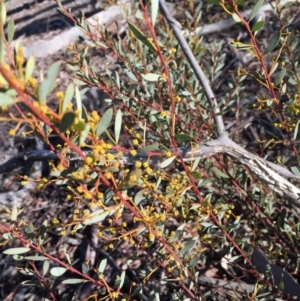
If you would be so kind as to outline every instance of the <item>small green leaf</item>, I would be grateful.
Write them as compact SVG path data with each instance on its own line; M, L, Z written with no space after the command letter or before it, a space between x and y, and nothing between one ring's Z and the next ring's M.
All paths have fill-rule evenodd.
M54 62L49 68L47 74L47 78L39 85L38 90L38 99L41 104L46 102L46 99L49 94L50 93L51 93L55 86L55 83L58 72L60 66L60 62Z
M114 126L115 136L115 141L118 145L118 143L120 136L122 125L122 111L119 109L116 114L115 122Z
M7 30L8 42L11 43L14 37L15 30L14 21L15 20L10 19L8 22L7 26Z
M143 79L147 81L152 81L150 82L158 81L158 80L161 76L160 74L148 73L146 74L142 74Z
M155 52L157 52L157 50L154 44L133 24L129 22L128 21L128 25L130 30L138 40L139 40L144 44L149 47L149 48Z
M160 164L160 168L162 168L162 169L167 167L168 166L173 162L176 157L177 156L173 156L169 158L168 158L165 160Z
M97 126L96 131L96 136L98 137L105 131L106 131L110 124L113 116L113 110L114 109L110 108L109 109L105 111L105 112L101 118Z
M82 116L82 102L80 92L77 85L76 87L75 85L75 97L77 109L78 110L80 111L80 115L78 116L81 120Z
M250 21L255 17L262 6L264 2L264 0L259 0L255 5L250 15L249 20Z
M30 251L30 248L24 247L21 247L17 248L11 248L3 251L2 253L9 255L17 255L26 253Z
M191 176L196 179L202 179L203 178L203 174L201 173L195 172L191 172Z
M222 178L229 178L229 176L224 173L217 168L215 167L212 168L212 169L216 175Z
M63 116L60 124L59 127L60 132L64 133L65 132L69 129L70 126L72 126L76 118L76 114L73 112L66 112Z
M143 189L141 190L135 195L134 200L135 205L137 205L142 201L145 199L144 193L146 193L144 192L148 190L147 189Z
M79 132L84 131L85 127L85 123L82 121L77 122L79 123L74 124L74 129Z
M258 21L257 24L256 22L252 28L252 31L255 32L256 32L262 28L264 26L265 22L263 21Z
M271 52L277 45L280 40L281 36L281 35L280 31L277 31L272 37L264 53L265 54L267 54Z
M151 152L159 149L159 143L154 143L154 144L146 146L140 149L139 148L139 153Z
M8 106L16 103L16 100L9 96L1 92L0 93L0 104L1 108L3 106Z
M288 82L292 85L298 85L297 81L294 79L290 77L288 80Z
M277 76L275 80L275 86L277 86L283 79L286 73L286 69L282 69Z
M43 270L42 275L44 276L48 273L50 266L50 264L48 260L45 260L43 264Z
M108 210L105 211L101 209L99 210L94 212L87 217L85 219L82 224L85 225L89 225L98 223L104 220L104 219L112 212Z
M151 18L152 24L154 27L156 20L157 16L159 7L159 0L151 0Z
M291 167L291 171L297 176L299 177L300 176L300 172L298 168L296 166L292 166L294 167Z
M53 276L58 277L62 275L66 272L67 269L63 267L55 267L50 270L50 274Z
M188 136L190 135L184 134L178 134L176 135L175 136L176 140L178 140L180 142L188 142L192 140L192 137Z
M184 244L184 247L180 250L179 255L183 256L184 255L189 254L195 245L195 244L197 240L196 239L192 239L188 241Z
M61 113L64 113L66 110L69 104L72 100L74 96L75 91L74 84L72 83L70 83L67 88L65 93L63 102L62 107Z
M32 56L30 56L27 61L26 65L25 76L25 82L27 83L29 79L32 75L35 67L35 58Z
M137 82L138 80L134 74L129 70L127 69L125 69L123 70L130 79Z
M90 131L91 126L89 125L91 124L86 124L85 127L86 128L82 131L81 132L79 142L80 147L82 145L83 145Z
M82 117L86 124L87 123L89 122L89 116L86 109L84 105L82 105Z

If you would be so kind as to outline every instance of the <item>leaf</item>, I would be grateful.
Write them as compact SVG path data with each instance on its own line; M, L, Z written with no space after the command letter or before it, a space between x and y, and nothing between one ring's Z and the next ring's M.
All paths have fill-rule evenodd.
M154 81L158 81L158 80L161 76L160 74L148 73L146 74L142 74L143 79L147 81L154 82Z
M195 244L197 240L195 238L193 239L192 239L188 241L184 244L184 247L180 250L179 255L183 256L184 255L189 254L195 245Z
M106 131L110 124L113 116L113 110L114 109L110 108L109 109L105 111L105 112L101 118L97 126L96 131L96 136L98 137L105 131Z
M173 156L165 160L160 164L160 168L163 168L161 169L165 168L173 162L176 157L177 156Z
M74 124L74 130L80 132L84 131L85 129L85 123L82 121L77 122L79 123Z
M27 253L29 250L30 252L30 248L24 247L21 247L17 248L11 248L3 251L2 253L4 254L11 255L15 255Z
M290 168L292 169L291 170L293 173L294 174L299 177L300 175L299 169L295 166L294 166Z
M50 270L50 274L53 276L58 277L62 275L66 272L67 269L63 267L55 267Z
M180 142L188 142L192 140L192 137L186 134L179 134L175 135L175 138Z
M266 49L265 50L264 54L270 53L277 45L280 40L281 36L281 35L280 31L277 31L272 37Z
M48 97L49 93L51 93L55 86L55 82L60 65L60 62L54 62L49 68L47 74L47 78L39 85L38 90L38 99L40 103L45 103L47 95Z
M292 85L298 85L297 81L294 79L290 77L288 80L288 82Z
M78 110L80 111L80 115L78 116L81 120L82 116L82 105L81 96L79 91L78 86L75 86L75 97L77 109Z
M85 219L82 224L85 225L89 225L98 223L104 220L113 210L109 210L103 211L105 210L101 209L94 212L87 217Z
M151 0L151 18L152 24L154 27L156 20L157 16L159 7L159 1L157 0Z
M124 283L126 275L126 271L124 270L121 274L121 276L116 278L114 287L117 288L119 289L117 290L121 289ZM160 300L155 299L158 301Z
M216 175L222 178L229 178L229 176L224 173L217 168L215 167L212 168L212 169Z
M102 260L101 261L99 265L98 271L100 274L104 274L103 273L106 267L107 263L107 258L105 258Z
M298 135L299 126L300 120L298 120L296 126L295 127L294 134L293 137L295 141Z
M198 179L202 179L203 178L203 174L201 173L196 172L192 172L190 173L193 178Z
M2 3L1 1L0 6L0 15L1 21L0 19L1 23L1 27L2 26L5 24L6 20L6 7L3 1Z
M23 258L28 260L35 261L44 261L48 259L47 257L43 256L26 256Z
M68 107L69 104L72 100L74 96L75 91L74 84L72 83L70 83L67 88L65 93L63 102L62 106L61 113L64 113Z
M139 153L151 152L157 150L159 147L159 143L154 143L154 144L146 146L140 149L139 148Z
M275 86L277 86L283 79L286 73L286 69L282 69L277 76L275 80Z
M8 22L7 26L7 30L8 42L11 43L14 37L15 30L14 21L15 20L10 19Z
M90 131L91 126L89 125L91 124L86 124L85 127L86 128L82 131L81 132L79 140L79 144L80 146L83 145Z
M147 189L143 189L141 190L137 193L136 194L134 198L134 201L135 205L139 205L140 202L145 199L144 192L148 190Z
M259 0L255 5L250 15L249 20L250 21L255 17L262 6L264 2L264 0Z
M1 108L3 106L8 106L13 104L17 101L16 100L9 96L1 92L0 93L0 104Z
M264 26L265 22L263 21L259 21L253 25L252 30L253 32L257 32L259 30Z
M65 132L68 130L70 126L72 126L76 118L76 114L73 112L66 112L63 116L61 121L59 127L60 132L64 133Z
M88 282L88 280L77 278L73 278L71 279L67 279L62 281L63 284L76 284Z
M27 83L29 79L32 75L35 67L35 58L32 56L30 56L27 61L26 65L25 76L25 82Z
M115 135L115 141L118 145L118 143L120 136L122 124L122 112L119 108L116 114L114 127Z
M152 43L150 39L146 38L146 36L133 24L129 22L128 21L128 25L130 30L138 40L139 40L144 44L149 47L149 48L155 52L157 52L156 46Z
M48 273L50 266L50 264L48 260L45 260L43 264L43 270L42 275L44 276Z
M89 116L86 109L84 105L82 105L82 118L85 122L86 123L90 122L89 121Z
M127 69L125 69L123 70L130 79L134 81L138 81L138 80L134 74L129 70Z
M241 21L240 17L235 13L233 13L232 16L233 20L238 23L242 22Z

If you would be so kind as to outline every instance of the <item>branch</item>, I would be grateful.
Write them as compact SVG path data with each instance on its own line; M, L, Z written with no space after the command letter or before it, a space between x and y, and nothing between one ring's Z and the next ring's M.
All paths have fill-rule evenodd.
M171 14L166 4L163 0L159 1L161 11L164 16L173 30L174 34L180 45L195 74L202 86L205 92L208 101L214 113L214 117L217 127L218 138L225 135L225 129L222 117L213 92L205 75L200 67L198 62L192 52L186 40L185 39L181 30L181 27Z

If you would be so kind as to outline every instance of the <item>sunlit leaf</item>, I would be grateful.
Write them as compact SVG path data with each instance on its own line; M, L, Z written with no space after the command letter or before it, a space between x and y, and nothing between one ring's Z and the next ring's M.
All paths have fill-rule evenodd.
M253 8L253 9L249 17L249 21L250 21L255 17L262 6L264 2L264 0L259 0L255 5Z
M24 247L20 247L18 248L12 248L4 250L2 253L9 255L15 255L22 254L26 253L30 251L30 248Z
M115 135L115 140L117 144L119 141L122 125L122 111L119 109L116 114L114 127Z
M173 157L168 158L165 160L160 164L160 168L162 168L162 169L167 167L168 166L175 160L176 156L171 156Z
M15 20L10 19L8 22L7 26L7 30L8 42L11 43L14 37L15 30L14 21Z
M14 104L16 102L15 99L9 96L8 95L1 92L0 93L0 106L8 106Z
M70 83L67 88L64 96L64 100L63 100L61 113L64 113L68 107L74 96L75 90L74 84L72 83Z
M155 24L159 8L159 0L151 0L151 20L153 27Z
M99 265L98 271L100 274L104 274L103 273L106 267L107 263L107 258L105 258L102 260L101 261Z
M77 278L73 278L71 279L67 279L62 281L63 284L78 284L88 282L88 280Z
M30 56L27 61L26 65L25 76L25 82L27 83L29 79L30 77L31 79L35 66L35 58L32 56Z
M63 267L55 267L50 270L50 274L53 276L58 277L62 275L66 272L67 269Z
M101 117L96 129L96 136L98 137L105 131L106 131L110 124L112 120L113 114L113 110L112 108L108 108L110 109L106 110L102 117Z

